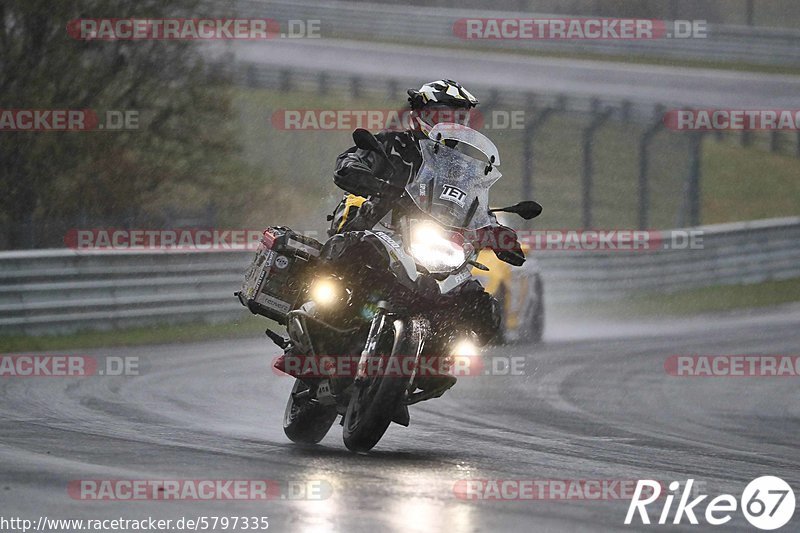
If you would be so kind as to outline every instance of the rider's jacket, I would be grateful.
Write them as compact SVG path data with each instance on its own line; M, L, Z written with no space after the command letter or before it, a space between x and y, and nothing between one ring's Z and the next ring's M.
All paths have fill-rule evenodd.
M422 157L418 141L425 137L414 129L405 131L386 131L378 133L376 137L382 145L392 161L395 170L390 169L382 157L373 152L353 147L338 156L333 179L337 186L350 193L361 196L375 195L387 192L386 187L374 178L376 177L390 182L401 190L418 171L422 163Z
M390 169L382 157L374 152L352 147L338 157L333 179L336 185L348 192L330 217L332 221L329 233L334 235L342 231L344 224L355 217L368 197L382 196L383 200L391 202L393 195L400 196L405 186L416 174L422 163L422 156L418 140L425 138L423 134L414 130L401 131L386 131L378 133L376 137L383 146L395 170ZM477 280L472 280L461 287L457 296L461 301L458 308L462 310L464 319L478 335L483 344L498 334L502 314L497 300L485 291ZM521 249L512 259L519 264L525 261Z
M391 202L391 195L400 195L405 186L416 174L422 164L422 157L419 141L425 137L423 133L416 130L386 131L376 134L376 138L383 146L392 163L393 169L389 167L383 157L371 151L364 150L354 146L338 156L333 178L336 185L349 193L340 203L329 218L332 222L329 234L333 235L341 230L346 222L353 219L367 196L383 196L385 201ZM525 257L513 231L509 228L496 225L496 227L512 234L514 245L511 249L494 250L498 258L517 267L524 263Z

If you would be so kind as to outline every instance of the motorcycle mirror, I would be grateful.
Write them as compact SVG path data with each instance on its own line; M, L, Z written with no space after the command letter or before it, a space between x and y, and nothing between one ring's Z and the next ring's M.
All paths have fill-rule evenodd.
M361 149L369 151L377 152L385 156L386 156L384 148L373 134L367 130L362 128L356 128L353 133L352 136L356 146Z
M542 210L542 206L534 201L523 201L512 206L501 208L490 209L489 212L508 212L517 214L526 220L529 220L535 218L541 214Z

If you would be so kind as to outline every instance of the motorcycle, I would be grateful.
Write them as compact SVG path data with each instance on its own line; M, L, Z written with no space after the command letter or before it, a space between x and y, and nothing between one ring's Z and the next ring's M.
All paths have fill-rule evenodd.
M500 157L495 145L481 133L463 125L439 123L420 142L423 161L417 173L388 205L379 198L368 198L355 218L347 221L325 244L284 227L267 228L237 298L252 312L275 320L286 327L288 339L269 329L266 334L287 353L279 369L297 378L285 407L283 428L290 441L316 445L327 433L340 414L344 443L350 451L367 452L377 444L392 422L408 427L410 420L408 406L441 396L457 382L451 371L456 358L476 355L475 334L460 318L457 295L472 278L471 268L487 269L476 261L479 246L477 234L492 223L491 212L506 211L530 219L539 215L542 207L530 200L506 208L488 209L488 191L499 176ZM369 132L360 128L352 134L357 147L379 155L391 167L392 163L380 142Z

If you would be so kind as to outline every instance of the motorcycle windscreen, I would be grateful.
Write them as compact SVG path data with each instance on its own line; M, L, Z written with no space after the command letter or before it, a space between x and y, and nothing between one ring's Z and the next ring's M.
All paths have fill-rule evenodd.
M437 141L454 140L461 144L465 144L470 146L481 152L487 161L491 161L496 166L500 165L500 157L497 148L491 140L483 134L463 124L442 122L434 126L428 134L428 137L432 140Z
M431 140L423 139L420 143L423 162L414 179L407 184L406 191L418 207L422 211L443 225L455 228L478 229L490 224L488 195L490 186L502 176L494 165L487 173L488 163L472 157L457 150Z

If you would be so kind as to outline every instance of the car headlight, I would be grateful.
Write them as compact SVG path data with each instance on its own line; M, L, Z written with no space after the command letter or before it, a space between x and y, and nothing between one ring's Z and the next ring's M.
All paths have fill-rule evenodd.
M463 265L466 260L466 255L464 247L451 240L443 229L435 223L426 221L420 222L412 223L409 251L418 263L432 273L449 272Z

